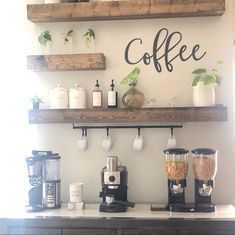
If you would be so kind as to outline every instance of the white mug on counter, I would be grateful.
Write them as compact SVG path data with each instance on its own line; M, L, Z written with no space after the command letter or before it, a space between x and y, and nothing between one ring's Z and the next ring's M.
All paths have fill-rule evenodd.
M76 183L71 183L69 187L70 195L70 202L82 202L83 200L83 195L82 197L83 191L83 183L78 182Z

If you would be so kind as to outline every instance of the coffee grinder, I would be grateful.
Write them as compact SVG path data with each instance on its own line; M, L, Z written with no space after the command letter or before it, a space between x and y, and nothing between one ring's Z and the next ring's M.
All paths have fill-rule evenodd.
M211 199L212 189L214 186L214 180L217 170L217 151L213 149L205 148L198 148L200 149L196 149L192 150L193 160L193 169L195 177L195 211L202 212L214 212L215 210L215 205L211 203Z
M185 196L186 178L188 170L188 155L189 151L181 148L171 148L164 150L164 151L166 159L165 164L166 171L168 178L168 201L167 208L168 210L177 212L184 211L190 211L190 207L189 209L185 204Z
M108 156L107 159L106 166L102 169L101 173L101 177L102 191L100 192L100 196L103 200L100 206L99 210L102 212L125 212L127 209L127 207L134 207L135 204L127 201L127 180L128 176L127 167L122 165L119 165L118 161L118 157L114 156Z
M57 153L53 153L50 151L41 151L33 150L32 153L33 156L26 158L27 167L28 171L29 189L28 194L28 204L26 207L26 211L30 212L34 212L49 208L57 208L61 206L60 197L60 157Z
M43 210L42 199L42 193L43 173L43 156L40 155L35 151L32 152L33 156L31 157L27 157L26 159L28 174L29 185L28 198L28 204L25 209L29 212L34 212Z

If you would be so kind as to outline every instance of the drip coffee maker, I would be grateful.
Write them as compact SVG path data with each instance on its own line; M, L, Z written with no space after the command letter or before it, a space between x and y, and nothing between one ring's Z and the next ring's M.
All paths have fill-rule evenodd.
M185 205L185 196L186 178L188 170L188 155L189 151L181 148L172 148L164 150L164 151L166 159L165 164L166 171L168 179L168 200L167 209L171 211L187 211L191 210Z
M57 153L53 153L50 151L39 151L33 150L32 153L33 156L26 158L27 167L28 171L29 189L28 194L28 206L25 207L28 212L34 212L49 208L57 208L61 206L60 197L60 157Z
M193 169L195 177L195 211L204 212L214 212L215 210L215 205L212 204L211 201L212 188L214 187L214 179L216 174L217 168L217 151L212 149L206 148L199 148L201 149L196 149L192 150L193 160Z
M125 212L127 209L127 207L134 207L135 203L128 202L127 197L127 180L128 176L127 167L120 164L119 166L118 157L114 156L108 156L107 159L106 166L102 169L101 173L101 177L102 191L100 192L100 196L103 200L100 206L99 210L102 212Z

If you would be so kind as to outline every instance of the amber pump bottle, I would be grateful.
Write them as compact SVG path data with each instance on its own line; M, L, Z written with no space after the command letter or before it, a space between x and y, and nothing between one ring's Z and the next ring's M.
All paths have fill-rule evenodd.
M92 98L93 108L101 108L102 106L102 92L99 88L99 83L97 79L96 82L95 89L93 90L93 94Z

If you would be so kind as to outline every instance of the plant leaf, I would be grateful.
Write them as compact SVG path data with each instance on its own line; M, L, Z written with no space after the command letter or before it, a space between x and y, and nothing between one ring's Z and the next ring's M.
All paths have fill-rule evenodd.
M89 34L90 38L96 39L95 38L95 34L94 30L90 29L88 29Z
M208 75L204 77L204 85L208 85L211 84L216 83L216 79L215 75Z
M122 79L121 84L126 84L137 83L137 79L138 79L140 73L140 69L136 67L136 68L132 70L132 72Z
M226 63L222 60L218 60L217 63L218 64L224 64Z
M72 29L68 31L66 35L66 37L71 37L74 31L72 30L74 29Z
M206 73L208 71L205 69L197 69L192 72L194 74L199 74Z
M199 75L194 78L191 86L193 87L197 85L200 80L201 76L202 75Z

